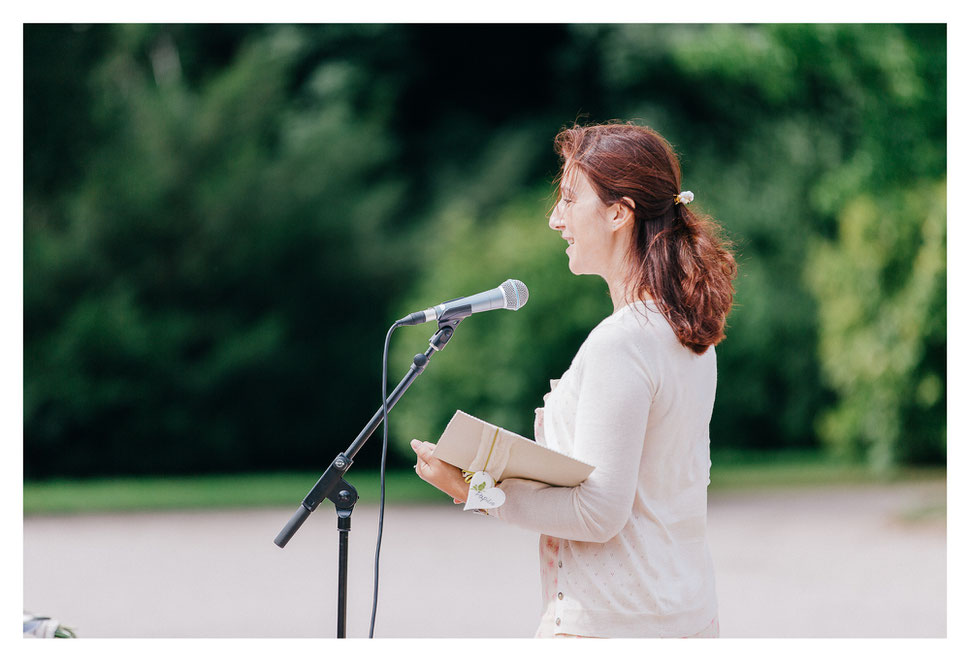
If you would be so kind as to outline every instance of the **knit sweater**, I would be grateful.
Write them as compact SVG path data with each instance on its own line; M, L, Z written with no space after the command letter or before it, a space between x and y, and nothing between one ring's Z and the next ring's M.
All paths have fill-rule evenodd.
M603 637L689 636L706 627L717 614L713 565L706 537L707 487L710 481L709 427L716 387L716 361L713 346L699 356L680 344L666 319L650 301L627 305L604 320L591 332L566 371L547 397L544 410L537 410L537 442L596 466L588 478L576 487L557 487L521 479L507 479L500 484L507 497L504 504L488 514L542 534L542 554L555 549L556 562L543 572L543 591L555 601L556 633Z

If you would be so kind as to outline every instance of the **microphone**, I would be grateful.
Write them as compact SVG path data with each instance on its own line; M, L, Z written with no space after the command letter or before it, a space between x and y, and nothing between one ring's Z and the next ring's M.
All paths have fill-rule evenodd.
M470 296L450 300L431 308L411 314L397 321L398 325L415 325L434 320L441 321L463 318L475 313L498 309L518 310L527 302L529 295L528 289L521 281L509 279L496 288Z

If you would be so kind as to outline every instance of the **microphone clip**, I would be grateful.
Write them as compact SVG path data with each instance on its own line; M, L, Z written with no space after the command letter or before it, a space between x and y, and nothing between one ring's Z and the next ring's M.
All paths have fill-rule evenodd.
M452 337L456 328L464 318L451 318L438 321L438 331L433 335L429 341L429 345L436 351L441 351Z

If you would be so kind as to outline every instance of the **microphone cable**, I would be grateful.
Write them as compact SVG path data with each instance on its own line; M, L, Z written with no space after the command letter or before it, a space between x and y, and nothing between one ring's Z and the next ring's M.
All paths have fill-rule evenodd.
M375 625L378 600L380 551L382 535L385 495L385 470L388 445L388 419L387 396L388 348L391 336L398 327L403 325L400 320L391 325L387 333L384 344L382 363L382 397L383 429L383 439L380 472L380 497L378 531L375 551L373 601L369 632L369 638L373 638Z

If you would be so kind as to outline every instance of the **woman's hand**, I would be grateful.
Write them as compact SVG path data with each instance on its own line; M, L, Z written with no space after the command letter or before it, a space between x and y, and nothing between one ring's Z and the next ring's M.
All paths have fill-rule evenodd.
M416 474L430 484L454 498L455 503L462 503L466 500L468 492L468 486L463 477L461 470L432 456L436 445L429 442L423 442L415 439L411 441L411 447L416 452L417 460L415 467Z

